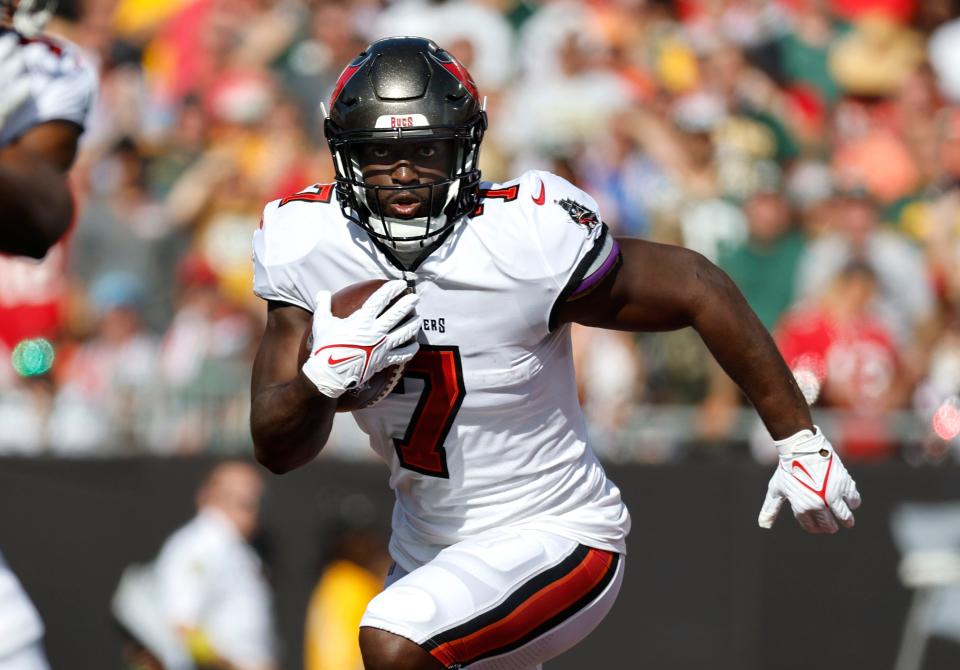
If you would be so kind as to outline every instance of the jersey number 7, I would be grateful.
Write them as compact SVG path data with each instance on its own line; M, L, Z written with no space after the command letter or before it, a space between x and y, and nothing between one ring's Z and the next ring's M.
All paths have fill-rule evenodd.
M406 366L403 377L420 379L425 383L403 438L394 438L394 444L401 466L425 475L449 479L446 451L443 445L466 394L459 351L457 346L421 345L417 354Z

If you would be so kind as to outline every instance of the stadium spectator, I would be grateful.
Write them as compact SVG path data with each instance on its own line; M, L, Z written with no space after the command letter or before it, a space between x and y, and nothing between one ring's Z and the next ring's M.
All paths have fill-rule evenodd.
M868 263L854 259L844 266L820 295L794 309L784 318L777 331L777 341L783 355L810 403L849 410L838 429L838 446L849 459L882 459L891 455L894 446L885 426L886 411L905 403L901 359L893 332L872 312L873 301L878 289L878 276Z
M178 297L174 315L161 341L158 360L159 376L166 392L156 398L154 406L166 408L160 414L141 418L150 421L150 449L159 453L191 454L207 449L229 448L232 443L243 439L243 431L229 430L231 413L243 412L246 365L258 326L250 313L223 299L217 276L198 253L182 260L177 269Z
M69 266L71 277L88 285L108 273L124 272L139 279L141 293L148 322L155 327L164 324L169 317L171 301L172 271L180 245L173 236L174 230L169 212L148 192L147 161L131 138L122 138L98 164L92 175L92 185L72 239Z
M934 298L927 269L921 252L899 233L881 227L876 205L864 192L855 190L840 197L832 231L809 244L801 258L797 278L797 295L802 298L822 295L830 284L851 261L862 260L872 268L878 284L875 309L886 327L900 344L908 343L933 315Z
M94 316L93 331L90 337L69 353L61 363L60 386L50 426L53 447L65 453L78 453L117 449L137 450L145 444L137 403L156 376L156 338L144 329L141 313L146 292L143 283L133 274L116 271L99 276L91 286L91 305Z
M804 237L794 228L789 204L778 189L769 187L756 192L746 200L744 207L749 237L743 244L721 251L718 263L733 279L768 330L773 330L785 310L793 303L798 263L804 248Z
M574 363L577 371L578 394L586 415L591 422L592 435L597 453L603 456L614 450L616 438L626 428L644 385L644 364L632 335L620 332L589 328L577 325L572 330Z

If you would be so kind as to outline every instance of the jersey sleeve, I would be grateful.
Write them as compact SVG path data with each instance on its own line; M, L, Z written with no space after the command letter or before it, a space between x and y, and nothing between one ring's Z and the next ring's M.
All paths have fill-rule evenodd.
M619 247L601 218L596 201L586 193L562 178L545 172L533 172L525 175L522 181L533 180L527 187L532 195L534 218L533 234L552 285L552 299L548 320L549 330L555 329L557 307L567 301L584 297L597 287L603 278L616 268L620 261Z
M308 311L313 311L313 297L305 294L303 288L308 283L304 281L304 266L306 254L313 248L315 241L305 234L304 225L286 211L281 210L281 201L272 201L264 209L260 226L253 236L254 293L262 299L296 305Z
M30 50L44 51L31 61L43 59L43 65L34 65L31 69L36 80L40 80L34 87L34 98L36 109L36 123L61 120L73 122L82 127L86 126L89 114L95 100L97 87L97 74L92 65L85 60L70 47L59 47L55 44L34 43L27 46Z
M21 40L24 63L23 77L29 78L31 94L29 101L18 109L0 129L0 145L13 141L37 125L53 121L68 121L85 128L96 97L98 76L95 67L81 55L75 45L45 37Z

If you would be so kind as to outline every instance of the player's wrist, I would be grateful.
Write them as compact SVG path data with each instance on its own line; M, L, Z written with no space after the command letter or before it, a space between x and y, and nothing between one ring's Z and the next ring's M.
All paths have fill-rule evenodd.
M314 396L319 395L333 400L337 399L347 391L343 384L337 383L339 380L331 379L329 375L325 375L322 370L317 369L312 359L308 359L301 368L298 379L309 388Z
M798 456L832 450L831 446L818 426L814 425L813 430L803 429L784 439L774 441L774 445L777 449L780 458L792 458Z

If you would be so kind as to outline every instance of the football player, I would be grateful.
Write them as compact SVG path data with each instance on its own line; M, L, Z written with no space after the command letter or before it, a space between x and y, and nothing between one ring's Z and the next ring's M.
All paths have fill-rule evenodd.
M3 223L0 227L0 252L40 258L64 235L72 220L72 200L65 175L76 155L77 145L96 90L96 74L71 45L39 34L52 12L53 3L46 0L0 0L0 100L0 210L3 214Z
M75 157L78 141L96 90L96 73L80 59L71 45L39 35L51 15L54 3L47 0L0 0L0 181L0 253L42 258L70 227L73 206L66 175ZM0 670L41 670L48 667L42 647L43 626L39 616L16 577L0 555ZM0 263L14 263L19 261L0 257ZM43 288L32 283L31 289L40 293Z
M326 442L339 397L389 365L406 364L401 384L383 400L353 415L387 465L396 495L390 552L395 564L384 590L370 602L361 624L360 644L366 670L424 670L440 668L536 668L584 638L610 609L622 582L629 517L618 492L591 451L577 397L571 353L570 323L638 332L694 327L719 362L750 398L777 443L781 458L759 521L768 528L785 498L806 531L827 534L854 523L851 510L860 503L856 487L824 435L812 423L807 404L766 331L727 276L698 254L682 248L611 236L590 196L552 173L533 171L500 185L481 181L477 159L487 120L477 88L461 63L429 40L406 37L378 40L346 67L334 89L325 128L335 166L336 184L320 184L267 205L254 241L255 292L268 302L267 325L253 369L251 426L258 460L278 474L310 462ZM330 314L330 293L377 276L389 280L349 317L337 319ZM312 355L299 367L297 350L306 329L313 329Z

